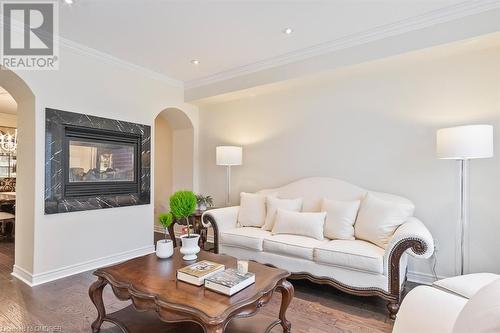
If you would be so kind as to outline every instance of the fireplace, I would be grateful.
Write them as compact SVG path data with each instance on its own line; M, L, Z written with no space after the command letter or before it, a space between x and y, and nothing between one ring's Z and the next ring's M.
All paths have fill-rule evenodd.
M45 212L49 214L73 211L117 207L149 203L150 181L150 130L149 126L57 110L46 109L46 143L48 147L46 157Z
M63 154L64 162L64 196L68 198L75 197L92 196L98 194L104 194L108 195L121 194L139 193L139 179L140 161L138 152L140 151L141 137L137 135L113 131L80 127L66 126L65 131Z

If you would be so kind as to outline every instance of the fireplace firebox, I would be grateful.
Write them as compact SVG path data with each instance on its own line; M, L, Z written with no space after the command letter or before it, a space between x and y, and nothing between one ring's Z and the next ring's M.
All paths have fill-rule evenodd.
M46 109L46 137L47 153L46 157L45 212L49 214L74 211L125 206L149 203L150 191L150 127L148 126L69 112L51 109Z

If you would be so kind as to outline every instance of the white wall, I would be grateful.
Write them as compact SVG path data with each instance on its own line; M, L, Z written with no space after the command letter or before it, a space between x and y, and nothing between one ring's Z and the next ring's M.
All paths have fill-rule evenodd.
M500 45L498 39L495 45L474 41L424 50L328 72L321 75L258 88L214 99L208 104L200 104L200 161L203 166L200 176L200 185L202 192L215 195L217 202L224 202L224 168L215 166L215 146L222 144L242 145L244 149L244 166L233 168L233 202L237 202L239 192L279 186L299 178L311 176L330 176L348 181L368 189L399 194L412 200L416 205L416 215L428 226L438 243L437 274L447 276L455 274L455 231L458 209L458 164L454 161L437 160L435 156L435 131L441 127L473 123L493 124L496 128L495 143L500 146ZM497 148L495 159L474 160L471 167L470 254L470 271L489 271L500 273L498 254L500 234L500 156ZM410 270L422 273L421 277L430 277L432 260L411 263Z
M172 157L173 161L173 168L172 170L173 174L172 178L173 182L173 191L182 190L193 190L193 142L194 138L193 133L193 128L188 128L186 129L180 129L173 131L173 153Z
M159 225L158 220L159 214L169 210L169 197L172 193L172 131L166 119L160 115L155 118L155 134L154 138L155 144L155 191L154 216L155 222Z
M34 246L31 252L33 258L32 262L16 257L16 264L28 282L37 283L105 264L111 261L145 253L153 250L153 205L146 205L49 215L44 215L44 194L45 134L45 111L46 107L152 125L155 117L160 111L172 106L180 106L193 120L193 125L197 126L197 108L183 103L183 88L146 72L91 50L65 47L61 45L60 66L59 71L25 71L17 73L33 91L36 100L34 121L35 131L26 134L26 138L32 137L36 152L32 193L40 193L35 197L33 220L23 222L32 223ZM150 199L154 202L153 194Z

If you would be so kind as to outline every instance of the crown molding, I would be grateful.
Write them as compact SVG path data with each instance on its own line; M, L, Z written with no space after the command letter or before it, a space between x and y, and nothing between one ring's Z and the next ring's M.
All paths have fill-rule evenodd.
M149 78L157 80L180 88L184 88L184 82L180 80L175 79L168 76L124 60L93 48L84 45L63 37L59 35L55 42L59 47L63 47L77 54L85 56L89 56L129 70L134 71ZM15 29L18 32L23 32L27 27L26 25L16 21L11 21L11 28ZM4 24L3 16L0 16L0 24ZM40 34L48 36L46 35L48 34L41 30Z
M124 60L93 48L84 45L63 37L59 36L59 43L60 47L63 47L80 55L89 56L121 67L129 70L134 71L147 77L153 79L181 88L184 88L184 82L180 80L175 79L168 76L146 68Z
M394 36L409 32L426 28L465 17L500 8L500 0L480 0L476 1L467 1L454 5L446 7L392 23L376 27L372 29L306 48L291 52L275 57L256 62L211 75L198 79L186 81L184 85L186 89L196 88L204 86L271 68L326 54Z

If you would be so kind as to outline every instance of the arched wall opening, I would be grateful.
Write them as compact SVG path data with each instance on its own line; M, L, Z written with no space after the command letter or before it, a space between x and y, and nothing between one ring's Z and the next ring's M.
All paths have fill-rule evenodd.
M15 255L14 274L20 275L31 274L34 270L34 250L35 228L34 222L35 202L35 97L32 91L22 79L13 72L4 68L0 68L0 85L13 97L17 104L17 125L18 135L17 154L16 199L15 236Z
M155 136L154 141L155 152L154 171L154 207L155 227L158 231L158 214L169 211L169 205L168 200L170 195L175 191L185 189L190 190L194 190L194 144L195 144L193 123L184 111L178 108L173 107L171 108L166 108L155 117L154 130Z

